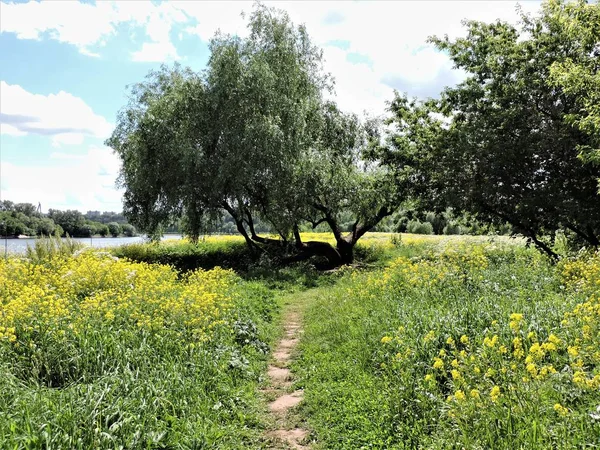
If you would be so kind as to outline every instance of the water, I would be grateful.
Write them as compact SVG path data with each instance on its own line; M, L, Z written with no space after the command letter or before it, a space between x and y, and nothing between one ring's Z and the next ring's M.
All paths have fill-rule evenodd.
M75 241L81 242L86 246L91 246L95 248L100 248L115 247L127 244L142 242L146 240L146 236L138 236L136 237L119 237L115 238L109 237L103 238L99 237L89 238L71 238ZM2 256L4 253L6 248L7 253L17 254L21 254L25 253L28 246L33 246L36 240L35 238L25 238L21 239L0 239L0 249ZM162 240L176 239L177 240L181 239L182 235L170 235L172 234L163 236Z

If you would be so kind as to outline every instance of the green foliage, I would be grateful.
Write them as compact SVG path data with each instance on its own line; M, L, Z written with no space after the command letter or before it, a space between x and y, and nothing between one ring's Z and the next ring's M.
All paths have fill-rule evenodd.
M218 266L225 268L246 272L253 263L254 259L246 245L240 241L233 242L225 240L221 241L214 241L193 243L189 242L166 243L134 243L110 249L115 256L129 259L133 261L168 265L174 267L181 272L186 272L201 268L210 269Z
M544 6L551 16L554 29L557 33L565 34L571 39L586 48L594 48L590 53L581 55L576 61L571 58L554 62L550 68L550 83L554 86L559 86L568 94L573 96L580 105L580 109L570 114L567 119L592 138L592 143L579 145L580 157L583 161L594 164L600 164L600 71L597 63L600 58L600 49L597 44L600 40L600 4L581 2L567 4L563 7L559 2L551 1ZM566 9L566 13L562 13L562 8Z
M62 229L50 219L37 212L36 208L32 204L26 203L15 204L10 201L2 201L0 204L0 235L5 236L17 236L21 235L34 236L49 236L53 235L57 232L62 233Z
M48 215L39 213L33 204L25 203L15 204L10 201L1 201L0 206L0 235L16 237L20 235L33 236L52 236L56 234L74 237L89 237L95 235L105 236L109 234L107 226L102 221L108 218L114 218L123 224L126 236L135 236L135 230L131 225L127 224L123 216L119 214L107 212L103 213L89 211L86 215L74 210L61 211L50 209ZM95 218L100 221L91 220Z
M417 220L412 220L407 223L406 232L416 234L434 234L433 230L433 226L430 222L426 222L422 223Z
M574 125L590 118L586 97L573 86L555 87L563 78L551 75L566 64L588 68L597 66L598 4L551 2L545 4L539 17L523 16L520 28L501 22L490 23L466 22L467 36L456 40L433 38L432 42L441 50L447 52L456 67L465 71L468 78L457 86L444 89L440 100L416 102L398 94L390 105L390 123L396 128L383 155L391 164L395 164L399 178L422 203L423 208L453 207L458 211L469 212L482 222L495 225L510 223L514 232L525 234L547 253L556 256L542 238L561 229L570 229L580 244L599 245L600 204L596 190L600 167L584 163L577 157L582 148L595 148L597 136ZM596 91L592 84L586 84L590 91L595 97Z
M443 232L444 235L460 235L462 230L460 225L454 222L450 223L444 227Z
M121 225L115 222L111 222L107 224L109 234L113 237L117 237L121 234L122 230Z

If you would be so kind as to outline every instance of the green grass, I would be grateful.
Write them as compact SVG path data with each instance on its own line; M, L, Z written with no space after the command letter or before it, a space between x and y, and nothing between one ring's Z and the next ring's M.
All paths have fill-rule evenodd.
M259 282L245 281L234 275L227 275L223 294L234 301L199 338L186 322L193 314L181 318L170 311L152 310L163 302L186 301L176 297L197 296L199 303L212 298L185 288L186 278L179 279L168 269L115 261L101 253L86 252L75 257L56 257L42 265L15 258L0 262L0 415L0 449L236 449L259 448L263 439L263 407L257 392L266 368L269 345L277 332L273 323L279 308L273 292ZM134 302L146 305L142 311L161 320L161 325L142 325L128 312ZM53 299L67 299L65 309L53 303ZM182 308L177 314L187 314Z
M6 300L17 295L33 305L62 291L71 298L73 317L78 316L78 307L97 298L148 301L155 297L169 302L194 269L222 265L240 270L230 288L234 303L206 341L196 341L173 325L157 332L139 330L123 318L121 324L106 319L104 303L97 301L98 315L82 333L70 333L70 318L53 322L36 309L37 322L66 331L66 337L40 329L0 330L0 448L15 449L131 449L236 449L265 447L266 407L257 389L264 385L269 346L279 337L281 308L300 310L304 316L304 332L299 347L300 357L294 364L296 388L304 388L305 398L293 419L310 429L317 449L495 448L509 449L599 448L600 422L592 417L600 403L600 357L600 307L595 308L600 284L600 259L584 256L553 266L534 250L505 239L374 234L357 248L357 266L323 274L307 263L284 267L269 258L251 259L240 239L214 239L194 245L185 242L126 246L113 253L137 262L166 264L180 271L176 274L163 267L114 262L120 269L104 271L101 261L85 255L32 255L35 265L16 259L0 263L0 320L11 312ZM527 354L536 342L546 345L556 338L561 342L534 361L536 374L551 367L557 372L532 377L523 358L512 357L518 335ZM150 270L131 296L126 281L134 265L139 275ZM565 313L587 300L590 305L564 323ZM63 258L69 259L69 271L52 269ZM452 361L456 358L460 379L454 379ZM69 276L82 282L71 292ZM437 357L445 364L442 370L433 368ZM490 395L495 385L501 390L498 399ZM515 328L514 312L524 315ZM572 346L578 347L578 356L572 356ZM470 397L475 388L480 398Z
M302 415L312 429L319 448L330 449L478 448L515 449L598 448L600 444L600 422L590 416L600 404L599 388L582 388L574 382L575 359L567 354L567 344L581 338L580 323L571 328L560 326L565 312L586 299L591 293L567 287L560 276L560 267L552 266L535 251L512 245L478 244L452 250L452 245L418 242L398 247L396 254L408 257L389 269L348 274L331 290L312 302L305 315L305 332L300 343L301 357L293 367L305 392ZM519 336L534 331L541 344L554 332L562 340L557 351L548 351L536 368L553 364L557 373L535 379L526 371L524 359L512 358L514 333L509 326L511 313L522 313L524 318ZM589 379L600 373L597 342L590 341L590 351L583 368ZM444 370L433 369L432 365L442 349ZM493 385L501 388L501 397L493 402L489 394ZM454 357L462 379L456 380L450 374ZM486 346L483 339L498 335L498 343L492 348ZM568 409L564 417L553 407L558 404ZM470 398L471 389L478 389L481 399ZM459 343L462 335L469 336L469 345ZM500 345L505 343L508 354L501 354ZM434 337L429 341L424 337L433 329ZM445 270L443 282L434 277ZM489 368L496 372L490 376L484 375ZM426 374L432 374L433 380L425 381ZM465 350L465 358L458 355L460 349ZM464 401L460 395L459 390L467 394ZM473 373L478 365L482 374Z

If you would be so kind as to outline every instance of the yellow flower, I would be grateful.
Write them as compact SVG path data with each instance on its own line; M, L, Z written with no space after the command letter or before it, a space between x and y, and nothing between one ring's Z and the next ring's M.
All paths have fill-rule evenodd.
M455 369L454 368L451 372L452 378L455 380L460 380L462 377L459 371Z
M457 359L454 359L453 361L452 359L451 366L455 368L459 367L459 363Z
M434 360L433 368L435 369L439 369L440 370L444 368L444 363L441 359L436 357Z
M464 401L466 397L463 391L461 390L457 390L454 395L457 401Z
M579 348L576 346L568 346L568 347L567 351L569 355L573 357L577 357L579 354Z
M455 344L455 342L453 338L452 337L448 337L446 341L447 344L451 346L454 346Z
M434 379L434 375L432 374L426 374L424 378L425 381L428 382L433 381Z
M490 338L486 336L484 339L484 345L490 348L492 348L497 344L498 340L498 336L496 335L495 335L491 338Z
M468 336L464 335L463 334L460 338L460 342L465 345L469 344L469 340Z
M587 376L586 378L584 371L575 371L573 375L573 382L578 385L585 385L587 380Z
M501 391L499 386L493 386L490 392L490 396L492 401L495 402L497 401L501 394Z
M523 320L523 314L519 313L512 313L510 316L510 320L513 321L519 322Z
M475 389L473 389L470 391L470 395L472 398L479 399L480 397L480 395L479 390Z
M435 338L435 332L432 330L431 329L423 338L424 342L429 342L434 340Z
M567 408L563 406L559 403L556 403L553 408L560 416L566 416L569 412L568 408Z
M385 336L381 338L381 343L383 344L387 344L391 342L392 341L392 337L388 336Z
M558 337L553 334L550 334L547 340L552 343L558 346L559 344L560 346L561 341Z
M509 326L513 332L517 332L519 330L521 322L523 319L523 315L524 314L514 313L510 315L510 319Z
M550 342L547 342L542 344L542 348L547 351L556 351L557 349L556 345L554 343Z

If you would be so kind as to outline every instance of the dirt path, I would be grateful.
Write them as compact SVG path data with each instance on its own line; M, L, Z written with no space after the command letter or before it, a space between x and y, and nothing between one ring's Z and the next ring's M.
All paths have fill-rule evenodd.
M297 425L293 417L292 409L302 401L303 395L303 390L293 390L293 374L289 368L294 349L301 333L301 314L297 305L290 305L284 310L283 319L283 325L284 333L273 354L273 360L268 368L269 386L262 392L269 400L269 412L272 417L273 429L267 433L270 444L270 449L306 449L310 448L304 442L308 434L307 430Z

